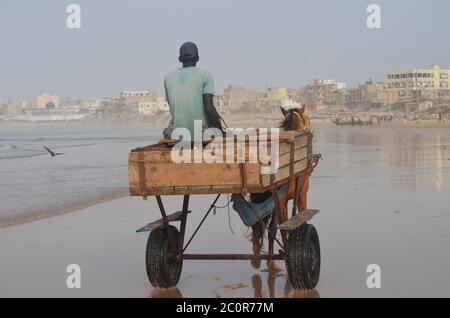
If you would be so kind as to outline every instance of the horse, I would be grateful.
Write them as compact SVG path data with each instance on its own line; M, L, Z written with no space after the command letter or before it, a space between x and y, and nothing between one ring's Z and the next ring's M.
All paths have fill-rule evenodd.
M260 222L252 226L252 239L254 255L259 255L263 245L264 235L266 226L270 221L269 230L272 234L268 235L269 245L269 254L274 255L274 244L277 226L280 225L288 219L288 201L295 200L292 211L292 217L299 211L305 210L307 206L307 194L309 187L309 178L312 170L309 170L306 174L290 180L287 189L279 200L275 200L276 207L278 207L279 215L275 213L263 220L264 224ZM284 118L279 127L286 131L298 130L312 133L311 128L310 119L305 114L305 106L298 108L294 108L287 110L282 107L280 108ZM277 191L273 190L258 194L250 194L251 202L259 203L263 202L269 198L277 195ZM278 271L275 261L268 260L267 264L270 271ZM260 268L260 259L254 258L251 263L254 268ZM286 246L288 239L288 233L284 231L281 233L284 246ZM312 161L319 161L316 157Z

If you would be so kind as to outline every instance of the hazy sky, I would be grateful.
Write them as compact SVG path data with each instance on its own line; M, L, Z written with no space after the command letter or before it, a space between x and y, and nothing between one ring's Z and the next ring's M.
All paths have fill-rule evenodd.
M117 96L121 90L151 88L162 92L162 81L165 74L178 67L178 48L185 40L198 43L201 59L198 67L211 70L218 90L232 84L255 88L274 86L298 87L310 83L316 78L334 78L352 85L364 82L370 77L381 82L386 70L439 63L446 68L450 67L449 17L450 1L446 0L340 0L289 1L285 0L179 0L132 0L124 1L102 0L0 0L0 99L29 99L44 91L73 99ZM82 27L79 31L66 28L66 7L74 2L81 6ZM366 7L374 2L381 6L382 29L371 30L366 27Z

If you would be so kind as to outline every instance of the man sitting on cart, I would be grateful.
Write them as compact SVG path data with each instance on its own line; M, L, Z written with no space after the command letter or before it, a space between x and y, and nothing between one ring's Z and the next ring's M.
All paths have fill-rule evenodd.
M187 42L181 46L179 60L183 66L172 72L167 75L164 80L165 93L169 106L172 117L167 128L163 132L165 139L172 139L172 132L178 128L186 128L194 137L194 121L201 121L203 130L210 128L217 128L222 130L221 117L214 106L213 100L214 94L214 81L210 73L196 67L199 57L197 46L191 42Z

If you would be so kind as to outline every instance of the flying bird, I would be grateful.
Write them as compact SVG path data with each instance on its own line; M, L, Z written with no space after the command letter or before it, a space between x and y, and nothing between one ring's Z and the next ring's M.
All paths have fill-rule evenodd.
M51 150L45 146L42 146L50 153L51 157L54 157L60 155L64 155L64 153L57 153Z

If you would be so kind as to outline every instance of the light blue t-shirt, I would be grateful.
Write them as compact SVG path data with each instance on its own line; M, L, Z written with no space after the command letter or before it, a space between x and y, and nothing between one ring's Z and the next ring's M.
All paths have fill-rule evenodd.
M174 129L183 127L189 130L191 134L191 138L194 138L194 120L201 120L203 125L203 129L208 128L208 124L205 115L203 103L203 94L214 94L214 82L212 77L209 72L200 69L195 67L188 67L175 70L166 76L164 82L166 96L172 117L168 127L164 131L165 138L170 138L171 134Z

